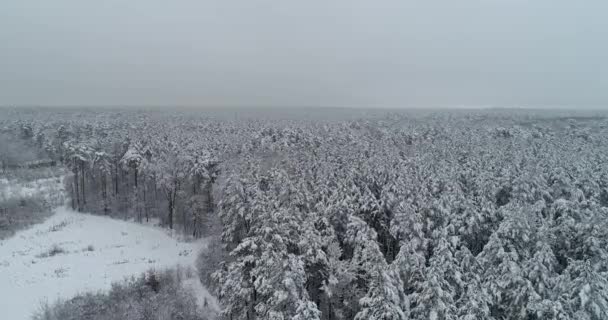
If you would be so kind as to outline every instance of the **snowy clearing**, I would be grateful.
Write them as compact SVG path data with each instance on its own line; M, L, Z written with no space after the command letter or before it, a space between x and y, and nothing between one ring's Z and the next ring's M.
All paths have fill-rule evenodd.
M193 242L181 242L171 237L166 231L162 229L100 216L78 213L62 207L55 210L55 214L43 223L18 233L14 237L0 242L0 296L3 302L2 318L14 320L28 319L43 301L54 302L57 298L67 299L79 292L102 290L108 290L112 283L153 268L158 269L179 265L193 268L198 251L207 244L204 240ZM191 279L187 283L197 294L200 302L206 299L211 308L217 308L217 302L200 283L197 279Z

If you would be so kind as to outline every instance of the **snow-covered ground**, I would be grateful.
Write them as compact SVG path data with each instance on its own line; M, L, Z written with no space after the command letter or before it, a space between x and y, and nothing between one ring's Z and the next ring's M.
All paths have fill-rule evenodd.
M19 232L15 236L0 242L0 299L2 307L0 318L14 320L28 319L43 301L52 302L59 298L67 299L79 292L102 290L109 290L112 282L119 281L129 276L138 274L152 268L158 269L178 265L194 268L194 264L197 254L206 244L204 240L193 242L181 242L172 237L164 229L98 216L79 213L60 207L48 220L29 229ZM198 300L202 303L206 300L210 307L217 310L217 302L201 284L197 279L191 279L186 283L197 295Z

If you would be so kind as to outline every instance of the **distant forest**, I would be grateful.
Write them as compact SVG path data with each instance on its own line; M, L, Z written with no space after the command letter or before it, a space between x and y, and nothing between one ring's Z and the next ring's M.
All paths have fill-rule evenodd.
M11 141L1 158L3 165L31 160L18 150L20 145L36 150L37 155L68 169L66 184L73 210L139 221L157 220L161 225L193 237L209 237L213 246L200 257L199 274L223 305L222 319L236 320L279 319L420 319L444 320L505 319L608 319L608 119L602 115L511 110L376 112L307 117L230 115L220 117L201 111L3 109L0 118L0 138Z

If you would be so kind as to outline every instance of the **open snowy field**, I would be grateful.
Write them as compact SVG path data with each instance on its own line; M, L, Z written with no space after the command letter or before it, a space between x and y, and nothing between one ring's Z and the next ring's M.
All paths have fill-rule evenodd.
M28 319L43 301L52 302L59 298L67 299L79 292L110 289L111 283L153 268L158 269L179 265L193 268L197 252L206 245L204 240L193 242L182 242L170 236L166 231L159 228L87 214L77 213L62 207L55 210L55 214L44 222L24 231L18 232L15 236L0 242L0 296L3 305L1 318L15 320ZM202 303L206 297L212 309L217 306L214 299L200 284L199 279L189 279L187 285L192 286Z

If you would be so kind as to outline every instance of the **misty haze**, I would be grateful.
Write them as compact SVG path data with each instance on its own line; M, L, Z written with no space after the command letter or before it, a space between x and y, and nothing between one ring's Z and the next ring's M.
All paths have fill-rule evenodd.
M6 1L0 3L0 319L14 320L516 320L608 320L608 41L608 2L555 0L367 1L184 0L180 1Z

